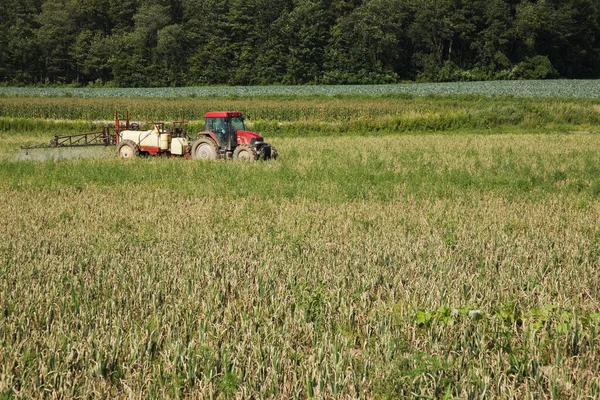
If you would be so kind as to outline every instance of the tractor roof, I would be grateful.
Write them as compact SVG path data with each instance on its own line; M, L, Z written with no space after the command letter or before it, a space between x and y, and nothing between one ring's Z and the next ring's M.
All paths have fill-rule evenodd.
M242 113L241 112L233 111L222 111L218 112L207 112L205 115L206 118L218 118L237 117L241 117Z

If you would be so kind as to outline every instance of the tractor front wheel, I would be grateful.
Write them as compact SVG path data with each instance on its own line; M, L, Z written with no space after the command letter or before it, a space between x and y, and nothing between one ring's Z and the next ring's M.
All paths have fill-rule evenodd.
M245 145L238 145L235 149L233 154L233 158L237 160L238 159L244 161L253 161L257 160L258 156L256 150L252 147Z
M139 154L139 149L137 145L131 140L127 140L120 142L116 149L116 153L120 158L127 159L131 159L137 157Z
M217 147L215 143L212 139L208 138L201 138L193 143L191 153L192 159L196 159L211 160L217 159L218 154Z

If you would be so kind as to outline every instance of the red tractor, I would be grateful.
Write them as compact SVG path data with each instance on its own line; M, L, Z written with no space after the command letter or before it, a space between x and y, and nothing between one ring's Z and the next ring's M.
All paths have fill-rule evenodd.
M149 130L140 130L137 123L129 123L128 113L126 113L125 126L121 125L119 114L115 113L114 135L110 131L109 126L103 127L101 132L95 132L71 135L57 135L48 143L21 146L22 149L47 148L95 146L116 146L116 155L122 158L133 158L139 155L168 156L179 156L196 159L206 159L231 158L251 161L262 159L276 159L278 154L274 147L264 141L260 135L246 130L243 117L241 112L206 112L205 132L198 132L198 138L190 138L183 129L184 121L173 122L173 127L169 131L163 122L153 122L153 128Z
M276 159L278 154L275 148L269 144L264 142L263 138L259 134L252 132L246 130L243 117L241 112L207 112L205 115L205 132L198 132L199 138L192 143L191 150L191 157L194 159L209 159L228 158L248 160L269 159Z

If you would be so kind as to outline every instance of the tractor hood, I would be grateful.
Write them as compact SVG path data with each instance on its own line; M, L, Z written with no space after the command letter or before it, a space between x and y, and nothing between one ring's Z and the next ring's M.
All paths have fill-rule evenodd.
M263 140L262 136L254 132L240 130L236 132L237 138L237 143L238 145L243 144L253 145L257 142L262 142Z

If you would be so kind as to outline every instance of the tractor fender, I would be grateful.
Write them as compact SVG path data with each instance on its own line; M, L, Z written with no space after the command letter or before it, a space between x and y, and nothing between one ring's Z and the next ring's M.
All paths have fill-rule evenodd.
M220 142L216 135L212 132L197 132L198 138L205 137L210 137L218 146L220 143Z
M198 132L198 139L202 138L203 137L208 137L212 139L217 145L217 147L221 146L221 142L217 136L217 135L214 134L214 132Z

